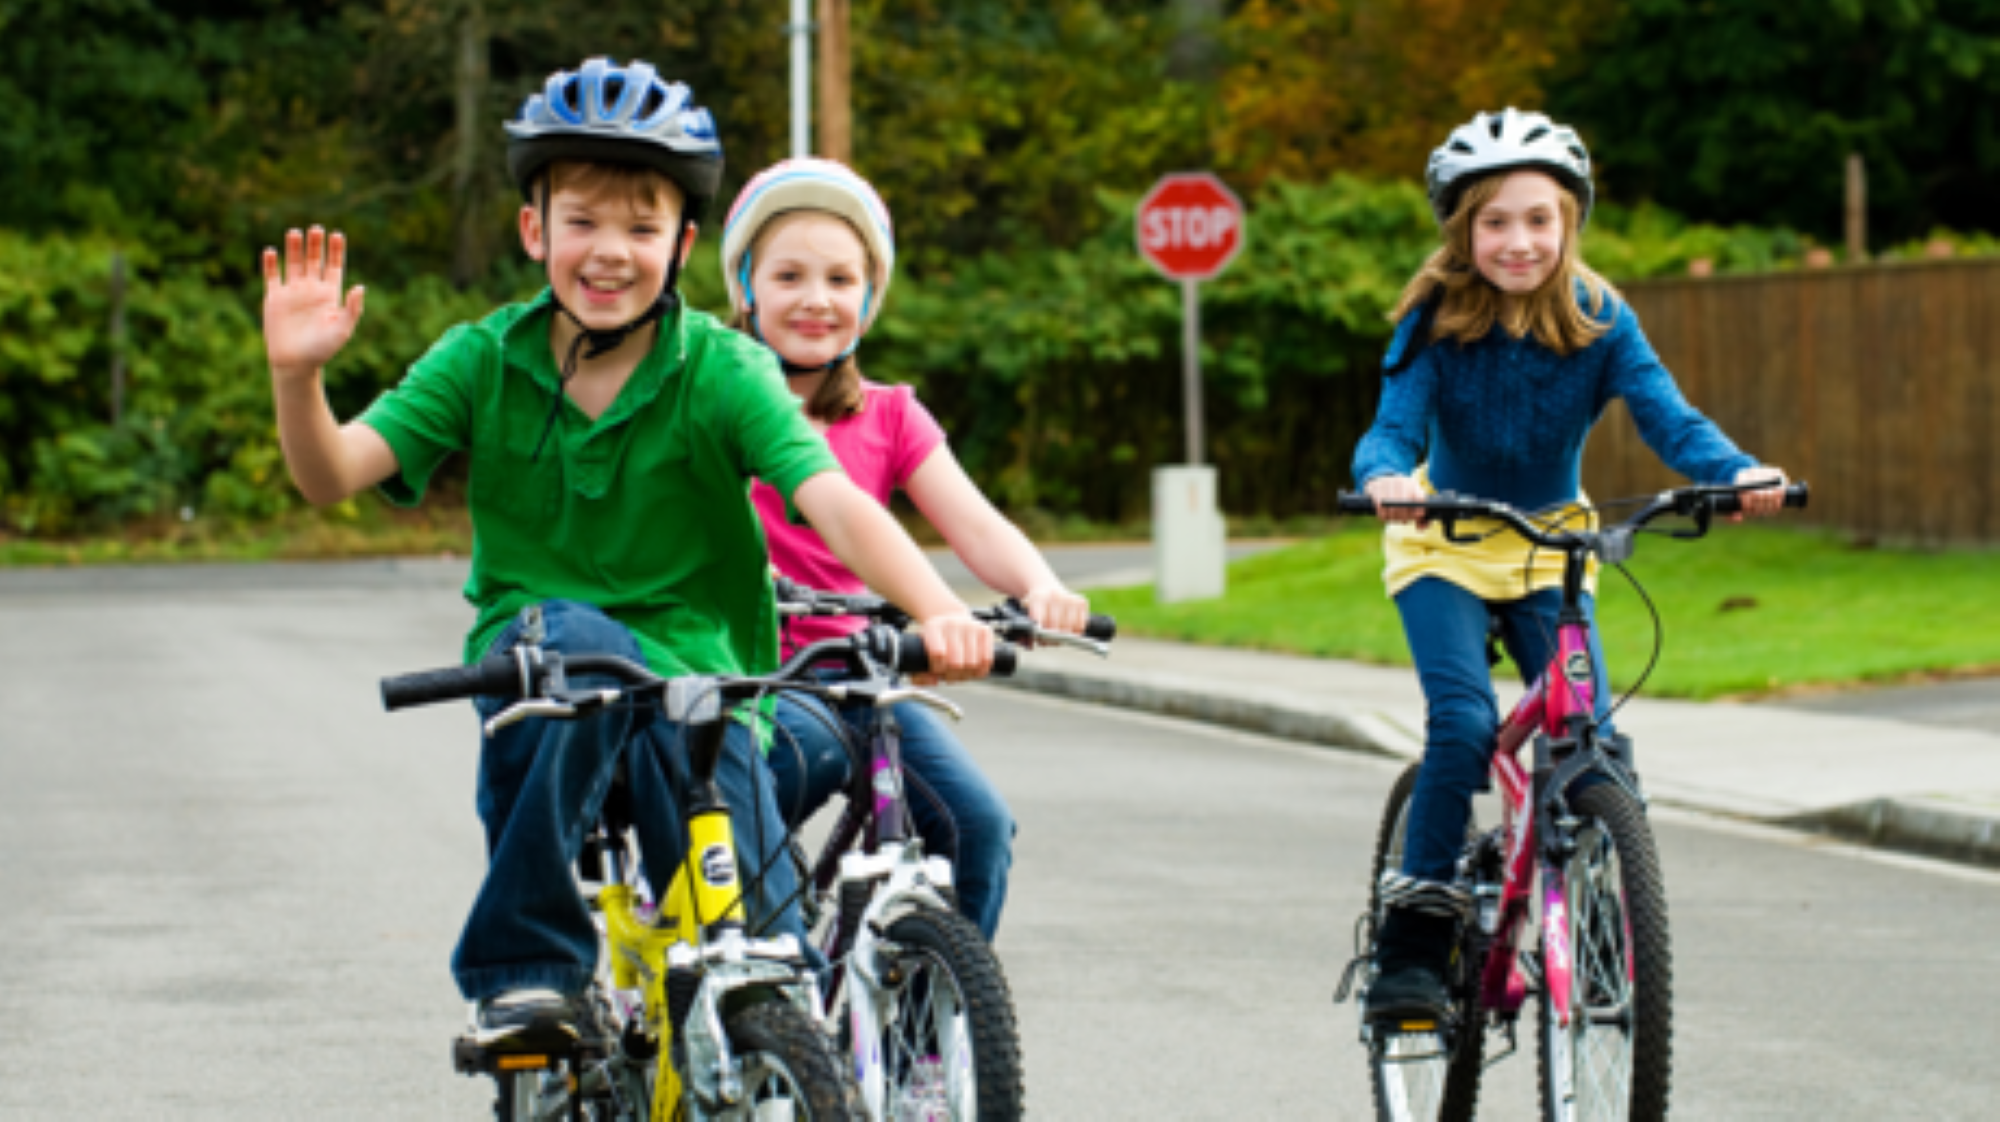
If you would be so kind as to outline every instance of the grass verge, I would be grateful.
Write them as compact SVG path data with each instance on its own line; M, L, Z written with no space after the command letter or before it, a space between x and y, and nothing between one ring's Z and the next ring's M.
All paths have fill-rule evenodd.
M1690 543L1645 535L1629 568L1650 595L1664 623L1664 648L1645 694L1704 699L1804 691L1827 686L2000 672L2000 598L1993 595L2000 556L1978 551L1928 552L1855 548L1831 534L1764 524L1720 524L1710 538ZM1092 592L1093 608L1118 616L1121 633L1404 666L1409 660L1398 614L1383 592L1378 529L1358 526L1230 565L1228 595L1216 600L1163 606L1154 603L1150 586ZM1601 577L1599 618L1615 685L1626 689L1651 659L1655 629L1640 596L1614 571Z

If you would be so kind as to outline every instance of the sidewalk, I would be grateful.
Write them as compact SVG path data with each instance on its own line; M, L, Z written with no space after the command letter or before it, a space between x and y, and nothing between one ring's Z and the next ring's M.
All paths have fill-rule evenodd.
M1639 699L1621 710L1617 725L1637 743L1637 761L1648 796L1660 803L1776 825L1819 831L1854 841L2000 867L2000 734L1766 704L1707 704ZM1121 637L1107 661L1074 651L1040 651L1025 659L1015 678L995 683L1093 702L1198 720L1338 749L1411 759L1421 754L1424 703L1414 673L1409 670ZM1522 692L1509 681L1499 689L1503 713Z

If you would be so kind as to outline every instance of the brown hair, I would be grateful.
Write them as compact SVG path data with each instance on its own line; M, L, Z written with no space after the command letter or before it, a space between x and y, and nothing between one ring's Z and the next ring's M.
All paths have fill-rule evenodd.
M865 408L865 393L862 386L863 375L855 355L851 353L834 364L811 399L805 403L808 417L831 424L856 416ZM781 212L765 223L751 243L749 251L753 262L759 258L774 233L791 219L803 216L817 216L835 219L853 230L852 222L833 212L808 208ZM751 323L752 295L746 284L743 306L732 312L728 325L736 330L757 337ZM863 248L867 270L871 277L878 276L878 266L859 231L855 230L856 240Z
M685 194L673 180L659 170L639 165L560 160L549 165L545 173L537 178L534 201L539 206L558 189L570 189L590 197L607 196L638 210L649 208L675 211L685 220Z
M1579 351L1607 332L1609 327L1596 318L1608 301L1620 298L1610 283L1583 263L1579 252L1580 208L1570 191L1558 189L1563 238L1561 258L1541 287L1513 303L1477 270L1473 252L1473 224L1479 210L1497 196L1507 176L1496 173L1469 185L1442 231L1442 243L1407 284L1389 319L1397 323L1441 292L1443 297L1431 327L1430 340L1456 339L1462 346L1483 339L1497 323L1517 338L1528 334L1563 357ZM1580 281L1590 298L1587 314L1574 294Z

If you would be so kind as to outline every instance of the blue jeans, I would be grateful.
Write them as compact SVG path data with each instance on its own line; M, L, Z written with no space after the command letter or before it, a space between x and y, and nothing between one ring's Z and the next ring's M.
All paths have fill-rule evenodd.
M947 857L953 864L959 909L991 941L995 936L1005 901L1016 823L1005 801L940 716L913 702L891 707L901 728L900 749L904 770L922 780L945 806L936 806L910 785L906 789L912 824L927 853ZM767 756L778 785L777 807L793 827L811 816L851 782L851 759L836 731L841 721L865 746L875 714L868 705L842 705L837 716L820 700L787 694L777 706L778 729Z
M1485 601L1447 580L1426 577L1414 582L1395 597L1427 703L1425 753L1411 799L1402 873L1427 882L1448 883L1454 879L1475 792L1488 789L1490 765L1501 718L1484 651L1490 617L1501 619L1503 644L1526 686L1542 673L1555 651L1561 592L1550 588L1514 601ZM1591 650L1600 683L1608 682L1601 645L1595 629L1594 600L1586 595L1583 608L1592 621ZM1594 699L1600 721L1608 717L1612 700L1607 686Z
M585 831L598 814L621 756L626 759L635 825L656 899L664 899L668 882L684 856L686 829L682 810L689 793L689 766L682 743L684 730L649 704L599 712L575 721L533 719L509 727L483 742L476 804L485 826L490 864L453 957L452 969L465 998L477 1001L517 987L546 987L572 994L583 989L594 972L599 939L572 872ZM806 936L793 896L798 884L773 796L774 786L744 727L731 722L716 781L731 809L745 882L759 884L746 903L752 928L775 914L766 933ZM547 650L618 655L644 664L631 632L593 606L569 601L550 601L542 605ZM523 623L516 619L497 639L493 650L505 650L518 640ZM482 723L504 707L497 699L481 698L475 702ZM599 674L571 677L573 687L616 685Z

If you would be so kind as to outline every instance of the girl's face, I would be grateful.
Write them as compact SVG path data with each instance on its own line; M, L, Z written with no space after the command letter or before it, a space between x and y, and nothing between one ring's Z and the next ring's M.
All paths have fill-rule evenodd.
M1495 197L1474 216L1472 240L1474 263L1481 274L1507 297L1521 297L1536 291L1558 267L1563 250L1562 188L1552 177L1536 171L1520 171L1507 175Z
M521 217L523 243L531 257L545 262L551 284L559 299L586 327L599 330L618 328L644 314L657 300L665 283L680 214L670 199L649 206L608 191L589 195L568 187L556 187L549 199L547 240L545 245L539 206L524 206Z
M832 362L851 347L861 329L864 296L867 290L868 258L860 238L846 222L827 214L808 213L779 218L754 258L751 293L758 328L765 342L786 360L801 366L822 366Z

